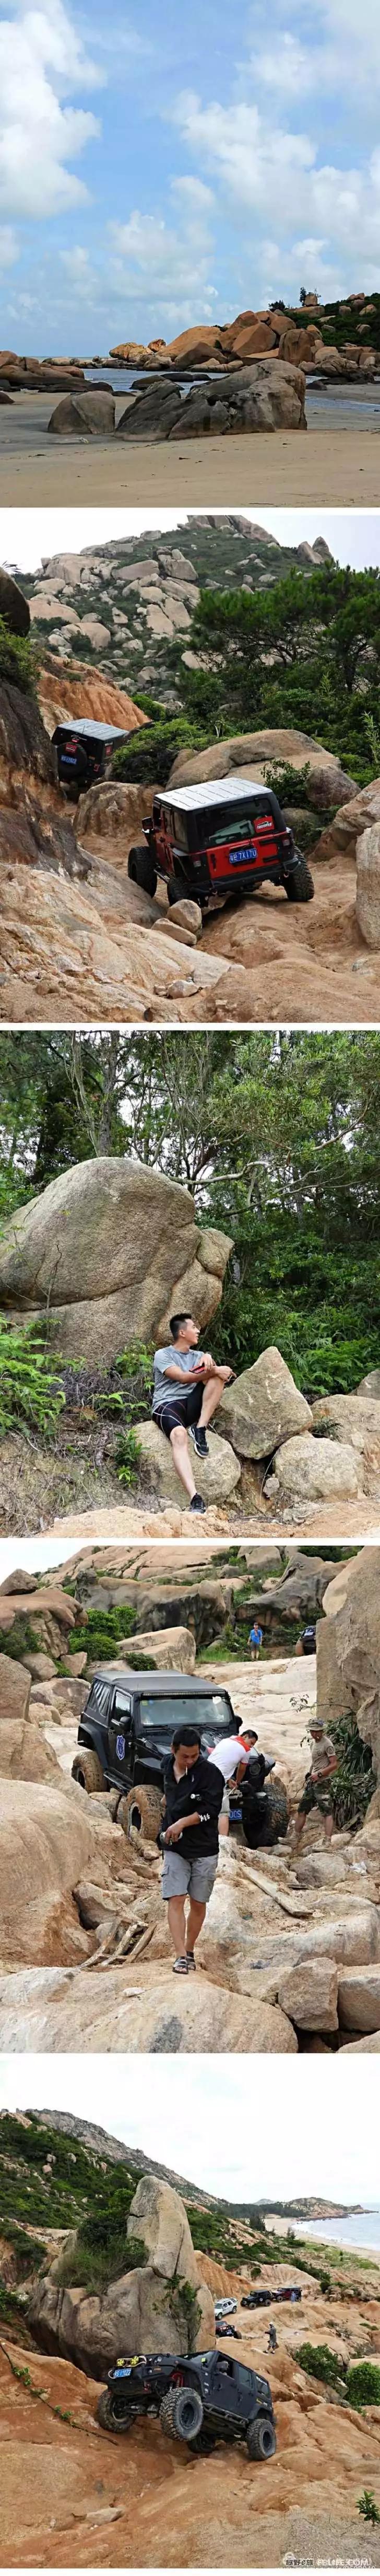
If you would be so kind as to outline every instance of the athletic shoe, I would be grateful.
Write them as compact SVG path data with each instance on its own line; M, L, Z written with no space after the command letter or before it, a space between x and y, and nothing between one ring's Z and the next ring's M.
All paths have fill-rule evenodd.
M189 1428L189 1435L193 1442L197 1455L202 1458L207 1456L209 1453L205 1430L202 1426L192 1424Z
M206 1508L202 1497L196 1492L192 1498L190 1505L190 1510L199 1513L204 1514Z

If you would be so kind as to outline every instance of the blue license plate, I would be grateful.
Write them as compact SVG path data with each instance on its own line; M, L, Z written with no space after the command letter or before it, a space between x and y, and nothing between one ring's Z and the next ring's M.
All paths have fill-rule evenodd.
M243 846L234 852L229 852L229 865L234 866L245 865L250 864L257 859L259 854L257 844L252 843L247 846Z
M118 2379L132 2375L131 2374L131 2365L127 2366L123 2366L116 2368L113 2374L114 2379Z
M233 1821L242 1822L242 1806L231 1805L230 1801L229 1810L230 1820Z
M116 1748L115 1746L117 1761L123 1761L125 1753L125 1736L122 1734L118 1734L116 1738Z

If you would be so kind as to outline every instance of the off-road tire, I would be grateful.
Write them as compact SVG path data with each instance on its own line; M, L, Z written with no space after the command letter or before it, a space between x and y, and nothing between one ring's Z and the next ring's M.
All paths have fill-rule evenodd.
M127 874L130 880L138 885L153 898L156 892L157 884L157 875L147 847L143 844L132 847L129 853Z
M172 877L167 880L167 891L168 903L170 908L178 902L186 899L187 891L184 880L178 877Z
M158 1832L162 1822L161 1801L161 1793L153 1787L139 1783L135 1788L130 1790L127 1795L122 1797L119 1804L117 1820L127 1837L135 1844L145 1841L156 1843Z
M105 1789L105 1781L101 1763L96 1751L91 1748L83 1747L78 1750L72 1766L72 1778L90 1795Z
M125 2436L134 2426L139 2410L137 2406L129 2405L124 2414L117 2412L111 2389L107 2388L102 2392L98 2402L96 2413L98 2421L102 2428L114 2436L123 2434Z
M243 1837L249 1849L254 1850L270 1848L285 1837L289 1823L290 1809L288 1797L284 1785L281 1781L272 1784L269 1780L266 1784L266 1816L261 1828L252 1829L252 1841L249 1829L249 1811L247 1815L247 1822L245 1825L243 1801Z
M163 2432L178 2440L190 2443L195 2447L203 2428L204 2412L201 2397L196 2388L186 2387L169 2388L165 2394L160 2407L160 2421Z
M290 1811L289 1801L284 1784L280 1781L272 1783L268 1783L267 1790L268 1812L265 1834L265 1844L270 1847L286 1836L288 1826Z
M263 2414L252 2420L248 2427L247 2434L247 2447L249 2458L261 2462L270 2459L276 2452L276 2435L274 2425L270 2416Z
M310 901L313 897L315 892L313 878L307 862L302 853L297 852L298 863L294 872L289 873L284 880L287 899L293 903Z

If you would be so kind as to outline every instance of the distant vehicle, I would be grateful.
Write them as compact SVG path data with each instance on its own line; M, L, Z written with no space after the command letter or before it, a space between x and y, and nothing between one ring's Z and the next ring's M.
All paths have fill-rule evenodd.
M102 2428L114 2434L128 2434L141 2416L158 2415L164 2434L185 2442L195 2451L211 2452L217 2442L246 2441L250 2460L261 2461L269 2460L277 2449L272 2397L269 2382L230 2356L212 2350L179 2359L169 2355L140 2356L131 2361L121 2359L109 2372L107 2384L98 2402L97 2417Z
M226 2297L214 2302L214 2308L215 2318L231 2315L237 2312L237 2302L236 2298L230 2297Z
M90 1794L117 1786L120 1792L118 1819L131 1840L139 1832L145 1839L156 1840L160 1829L165 1764L169 1756L174 1726L195 1720L202 1733L202 1749L209 1753L220 1738L239 1730L229 1693L195 1675L188 1678L181 1674L131 1671L110 1667L94 1674L79 1724L78 1747L72 1767L72 1777ZM231 1831L242 1829L243 1837L250 1846L273 1844L286 1830L289 1809L283 1784L271 1784L272 1757L258 1756L248 1763L242 1791L230 1798Z
M288 2287L271 2290L259 2290L243 2296L241 2302L242 2308L260 2308L275 2303L297 2303L301 2301L302 2293L300 2287Z
M73 802L77 802L80 795L107 775L107 767L115 747L130 739L130 731L79 717L58 723L51 739L56 753L58 780L64 792Z
M227 2335L232 2338L238 2340L242 2339L240 2331L227 2320L215 2319L215 2332L218 2337L223 2337Z
M313 878L303 854L297 849L291 829L286 824L277 797L260 782L250 779L244 773L155 793L152 814L143 821L144 843L129 850L128 876L154 897L159 877L166 882L169 905L187 896L197 900L203 913L217 900L259 892L265 880L283 886L290 902L308 902L314 894Z

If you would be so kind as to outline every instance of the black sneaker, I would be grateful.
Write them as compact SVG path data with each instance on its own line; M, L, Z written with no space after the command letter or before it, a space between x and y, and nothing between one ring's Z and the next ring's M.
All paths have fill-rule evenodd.
M194 1424L189 1427L189 1436L192 1440L197 1454L200 1458L206 1457L209 1453L205 1430L202 1426Z
M199 1513L204 1514L206 1508L202 1497L196 1492L192 1498L190 1505L190 1510Z

